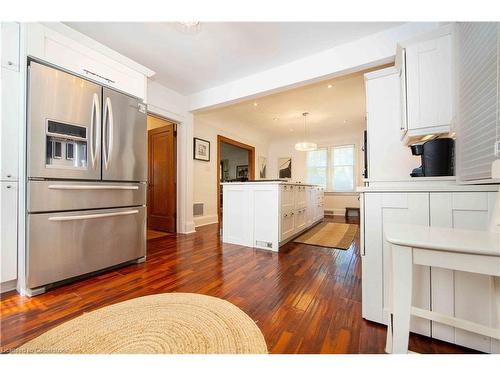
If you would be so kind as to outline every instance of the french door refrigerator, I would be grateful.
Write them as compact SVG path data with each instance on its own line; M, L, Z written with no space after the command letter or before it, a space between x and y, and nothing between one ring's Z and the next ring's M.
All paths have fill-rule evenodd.
M27 221L26 292L32 295L44 292L47 286L79 276L131 261L144 261L146 253L146 192L147 170L147 131L145 107L138 99L32 60L28 68L29 80L28 90Z

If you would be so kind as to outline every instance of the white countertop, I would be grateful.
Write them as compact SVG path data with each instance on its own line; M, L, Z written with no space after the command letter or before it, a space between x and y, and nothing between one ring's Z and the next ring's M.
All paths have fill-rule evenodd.
M451 192L462 192L477 191L496 192L499 190L499 186L494 184L486 185L460 185L456 184L438 185L434 185L416 184L413 186L408 185L400 186L377 186L359 187L355 190L360 193L381 192Z
M500 257L500 233L481 231L467 230L404 224L387 224L384 229L384 235L388 242L396 245L427 249L433 249L445 251L494 256Z
M242 182L238 181L232 182L225 182L220 184L223 185L245 185L258 184L256 185L269 184L289 185L306 186L320 186L311 184L304 183L292 182L276 180L257 180L255 181L248 181Z

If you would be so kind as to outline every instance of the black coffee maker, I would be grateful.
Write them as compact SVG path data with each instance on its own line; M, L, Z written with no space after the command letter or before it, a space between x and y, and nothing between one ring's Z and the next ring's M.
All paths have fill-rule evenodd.
M418 144L410 146L413 155L421 155L422 164L419 168L415 168L410 174L411 177L447 176L454 176L454 140L450 138L439 138L430 140L422 144Z

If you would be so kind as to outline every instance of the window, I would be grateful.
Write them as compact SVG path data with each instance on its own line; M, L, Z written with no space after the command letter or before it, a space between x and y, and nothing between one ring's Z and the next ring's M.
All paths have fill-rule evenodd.
M327 153L327 149L323 148L312 151L307 152L307 158L306 162L307 172L307 179L308 183L322 186L326 188L327 182L327 162L328 158Z
M306 158L307 178L308 183L323 186L327 191L346 192L354 191L355 185L354 173L355 161L355 145L343 145L341 146L334 146L327 148L321 148L314 151L309 151Z
M336 191L354 191L354 145L346 145L344 146L335 146L331 148L331 190Z

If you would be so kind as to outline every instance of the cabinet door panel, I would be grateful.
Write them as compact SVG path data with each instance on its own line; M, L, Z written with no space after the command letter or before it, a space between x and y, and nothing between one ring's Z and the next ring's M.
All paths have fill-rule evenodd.
M248 230L253 224L250 213L251 213L251 206L250 197L246 188L241 188L239 189L233 188L230 190L224 191L224 200L225 204L223 212L223 242L242 244L251 247L253 246L253 240L251 236L253 234L253 230Z
M1 61L1 67L14 71L19 72L20 50L20 24L16 22L2 22L1 25Z
M451 124L452 114L452 56L451 52L452 40L451 35L446 35L438 38L414 44L406 48L407 95L408 115L408 129L414 129L447 125Z
M383 266L382 249L383 245L382 234L382 194L378 193L363 194L364 218L364 238L365 246L362 258L362 314L363 318L380 323L384 323L383 314Z
M1 278L0 282L4 282L14 280L17 278L17 183L13 182L1 182L0 199L0 226L1 230L0 243L0 250L1 260L0 265L1 269L0 271Z
M382 226L392 223L401 223L421 225L429 225L428 193L384 193L382 212ZM430 268L423 266L414 266L413 273L413 305L421 308L430 309ZM391 247L387 241L383 238L383 261L384 311L385 315L391 308L392 302L392 284L391 280L392 254ZM429 321L420 318L412 317L410 329L414 332L429 336L430 334L430 325ZM388 202L388 207L383 205ZM401 205L397 206L398 201Z
M294 234L294 216L292 215L292 211L287 213L282 213L281 218L281 232L280 241L283 241L287 239Z
M492 278L484 275L442 269L433 267L431 271L432 289L432 310L487 325L493 325L493 295ZM486 230L492 213L495 193L478 192L456 193L430 193L430 211L431 225L435 226L474 230ZM498 349L498 341L479 335L437 323L433 322L432 327L433 337L486 352Z
M2 67L1 88L1 119L0 140L1 153L0 156L0 180L17 180L18 176L18 158L19 116L20 112L19 103L20 92L19 73Z
M293 211L294 207L294 193L293 186L291 185L283 185L281 188L281 213L285 213Z

